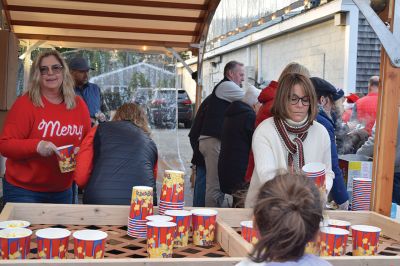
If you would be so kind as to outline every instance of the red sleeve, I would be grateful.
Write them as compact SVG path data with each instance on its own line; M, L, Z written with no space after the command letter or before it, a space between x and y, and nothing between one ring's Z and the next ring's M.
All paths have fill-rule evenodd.
M249 183L251 180L251 179L255 165L254 160L254 156L252 150L250 150L249 154L247 170L246 171L245 177L245 181Z
M153 169L154 180L155 179L156 180L157 179L158 171L158 154L157 157L156 162Z
M74 180L80 188L85 187L90 177L93 166L93 157L94 153L93 148L93 143L97 128L98 127L93 127L88 133L82 142L77 157L77 161L76 168L74 172Z
M37 146L41 139L28 139L32 130L33 124L35 119L34 116L34 111L29 107L33 106L30 101L26 96L20 96L14 104L7 115L2 133L0 136L0 153L5 157L18 160L21 160L34 157L39 156L36 150Z
M76 99L77 103L79 100L79 104L83 110L82 109L83 120L83 124L84 128L83 133L83 139L86 135L91 129L91 121L89 112L88 108L86 104L81 97L77 96L76 95Z

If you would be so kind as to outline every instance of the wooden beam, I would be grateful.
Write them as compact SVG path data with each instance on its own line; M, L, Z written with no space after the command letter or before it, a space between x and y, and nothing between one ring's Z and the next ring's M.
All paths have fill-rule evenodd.
M203 61L204 57L207 38L210 25L213 17L218 6L220 2L219 0L217 1L208 1L208 10L206 14L203 14L206 18L202 24L198 25L199 27L196 26L196 30L198 30L200 34L195 38L194 43L203 43L200 49L196 50L194 54L196 54L198 58L197 65L197 75L198 77L196 83L196 87L195 110L196 114L201 104L202 97L203 85L202 75Z
M54 35L32 34L28 34L20 33L15 35L20 39L46 40L51 41L63 41L70 42L93 43L98 43L115 44L136 45L153 46L170 47L189 48L190 43L184 42L167 42L161 41L143 40L127 39L105 38L88 37L66 36Z
M390 216L392 197L394 166L396 152L395 148L397 139L398 116L399 110L400 82L400 69L394 68L391 64L388 56L382 47L381 58L379 99L377 117L377 123L375 137L373 171L373 190L372 195L373 203L372 207L374 211L387 216ZM389 16L386 21L393 27L394 7L394 0L391 0L389 4Z
M100 4L124 5L131 6L154 7L161 8L182 9L202 10L206 10L207 9L206 5L199 4L177 3L168 2L154 1L147 1L137 0L133 1L121 0L112 0L114 1L106 0L79 0L79 2L93 3ZM77 0L62 0L64 1L77 2Z
M220 2L220 0L211 0L213 1L207 0L207 11L201 13L201 17L205 17L202 23L198 23L196 26L195 31L199 32L199 34L198 35L194 37L193 42L195 43L199 43L203 38L205 42L208 34L208 30L213 17L218 6Z
M155 29L156 28L146 28L124 27L99 25L78 24L66 23L43 22L35 21L15 20L11 20L11 24L17 26L31 26L44 27L59 28L68 29L91 30L107 31L118 32L123 32L140 33L157 34L178 35L193 36L199 33L195 31L181 30Z
M148 20L167 21L184 22L201 23L204 19L201 17L188 17L176 16L158 15L144 14L126 13L118 12L96 11L90 10L66 9L58 8L42 7L26 6L12 5L8 5L8 11L17 11L35 13L49 13L67 15L77 15L86 16L103 17L120 18L137 19Z
M10 14L8 8L7 0L1 0L2 2L2 4L6 18L8 24L10 28L11 30L12 28L12 24L10 23L11 19Z

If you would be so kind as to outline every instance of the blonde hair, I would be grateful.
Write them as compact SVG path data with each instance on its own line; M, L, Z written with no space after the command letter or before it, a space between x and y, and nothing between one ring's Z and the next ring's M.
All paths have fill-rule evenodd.
M145 113L142 108L138 105L134 103L125 103L117 109L115 114L113 118L113 121L129 121L135 125L140 128L148 135L152 134L151 133L148 123L147 117Z
M291 62L284 68L278 80L278 82L280 82L282 78L286 75L290 73L297 73L307 77L308 78L310 78L310 74L308 69L304 66L296 62Z
M25 91L32 102L34 106L40 107L44 107L41 97L41 92L40 81L41 77L40 68L43 58L51 56L55 57L63 67L62 72L63 77L63 81L61 85L61 93L65 104L67 109L73 109L76 105L74 87L74 82L70 74L69 68L65 61L61 56L56 50L49 50L42 53L37 57L33 63L30 73L28 86Z
M314 87L310 79L303 75L294 73L290 73L283 76L280 81L278 87L274 102L271 108L271 112L273 116L283 119L289 119L289 112L288 107L290 104L290 100L292 92L292 88L297 84L301 86L304 90L305 96L308 96L310 100L310 106L309 106L307 122L305 123L310 123L314 120L318 113L317 106L317 99Z

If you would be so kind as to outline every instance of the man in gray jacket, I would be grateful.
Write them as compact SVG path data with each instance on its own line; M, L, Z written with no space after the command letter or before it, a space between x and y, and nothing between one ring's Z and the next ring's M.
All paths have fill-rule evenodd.
M400 205L400 115L399 113L398 120L397 140L396 149L395 165L394 172L394 178L393 187L392 202L393 202ZM368 140L361 147L357 152L358 155L364 155L369 157L373 157L375 133L376 121L372 129L372 133Z

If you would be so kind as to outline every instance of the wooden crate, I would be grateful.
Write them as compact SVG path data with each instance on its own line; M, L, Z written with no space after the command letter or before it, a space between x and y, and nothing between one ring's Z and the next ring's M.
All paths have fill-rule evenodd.
M206 257L207 251L197 247L195 249L200 250L198 255L192 254L181 249L173 250L183 258L160 259L136 258L127 258L122 255L116 254L101 260L81 260L69 259L56 262L57 264L68 265L79 265L96 264L109 266L114 265L126 265L161 266L161 262L166 266L174 265L179 262L192 266L217 266L234 265L245 257L251 249L251 245L242 239L237 230L240 226L241 221L251 219L251 209L218 209L217 230L216 235L217 245L210 250L216 255L229 257ZM118 241L117 246L125 247L133 242L124 243L125 238L127 242L134 241L124 237L124 228L126 224L129 210L129 206L80 205L27 204L8 203L0 215L0 220L20 219L29 221L33 224L33 228L40 228L52 225L63 225L74 230L89 226L95 226L103 230L117 234ZM367 265L372 266L387 266L400 265L400 223L386 217L373 212L354 212L328 211L329 218L346 220L354 224L365 224L377 226L382 229L380 252L387 250L391 256L359 257L346 256L342 257L330 257L325 259L334 265L355 266ZM22 260L18 261L0 261L0 264L24 265L28 264L33 265L55 265L55 260ZM112 250L112 240L107 247L108 251ZM133 245L143 246L144 242L139 241ZM135 253L143 256L145 250Z

